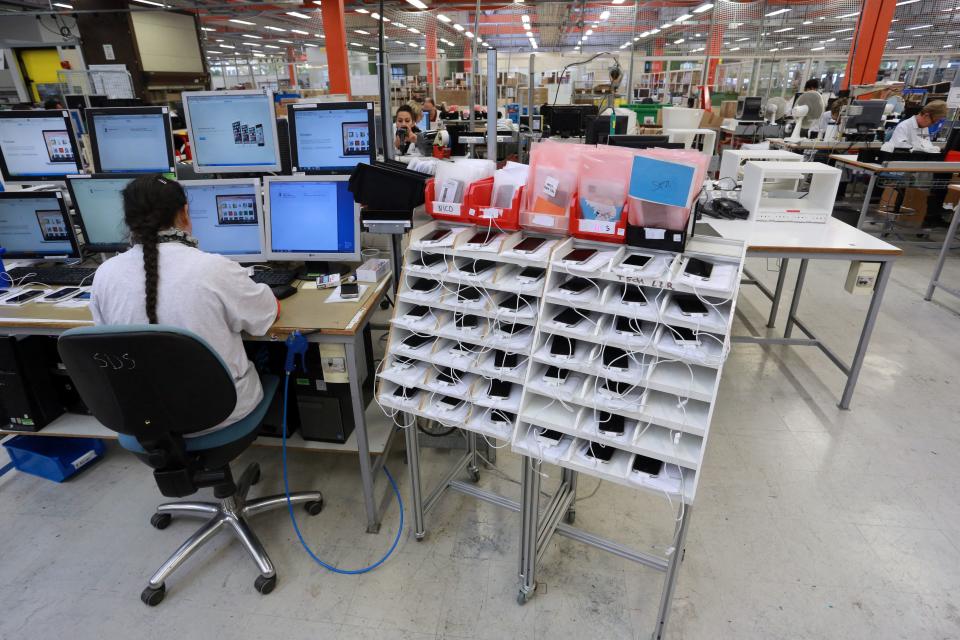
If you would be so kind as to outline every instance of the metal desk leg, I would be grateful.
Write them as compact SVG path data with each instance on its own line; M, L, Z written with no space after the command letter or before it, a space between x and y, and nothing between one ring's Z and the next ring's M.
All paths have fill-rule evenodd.
M472 432L467 432L467 444L470 460L467 466L467 470L473 482L477 482L479 479L479 457L477 447L477 434L471 431Z
M685 540L692 509L691 505L686 505L683 509L682 517L678 525L675 547L669 561L664 582L659 609L658 618L654 632L651 640L661 640L664 636L671 609L675 587L680 565L683 560L685 552Z
M424 509L421 482L419 434L415 418L404 412L401 416L402 424L409 425L404 427L407 457L411 487L415 539L422 540L425 536Z
M858 229L862 227L866 218L869 208L870 203L877 179L877 174L872 172L865 195L863 203L857 224Z
M403 257L402 246L402 234L390 234L391 240L391 252L393 267L393 290L395 294L399 290L400 278L402 270Z
M789 259L783 258L781 261L780 269L774 295L770 314L768 320L767 327L771 328L775 327L776 320L788 269Z
M374 484L365 417L362 384L360 379L358 358L363 356L363 346L357 344L362 338L362 330L358 330L351 341L344 343L351 399L355 424L355 435L357 439L362 490L367 520L367 533L378 533L380 529L379 516L375 507Z
M567 483L569 487L569 490L573 497L565 517L567 523L572 525L575 521L575 507L577 486L578 476L578 472L566 468L562 468L561 483Z
M944 264L952 243L956 235L957 229L960 224L960 203L954 211L943 245L939 254L937 263L930 280L926 294L923 298L927 301L931 300L940 277Z
M808 259L802 259L798 273L794 292L793 293L792 299L784 334L784 338L790 338L795 321L796 315L808 265Z
M849 409L851 400L879 312L882 301L892 268L892 261L883 261L881 265L871 301L854 357L850 367L850 372L839 405L840 409Z
M535 571L536 570L540 486L540 463L527 456L522 456L522 474L521 531L519 584L518 603L522 605L532 596L536 588Z

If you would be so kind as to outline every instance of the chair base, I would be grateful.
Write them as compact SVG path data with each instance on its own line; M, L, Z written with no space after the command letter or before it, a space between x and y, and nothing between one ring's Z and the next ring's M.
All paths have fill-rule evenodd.
M141 600L150 606L155 606L163 600L165 593L165 580L205 544L214 538L221 529L226 528L236 536L252 558L260 573L255 582L255 588L262 594L269 594L276 585L277 576L273 565L263 546L249 525L247 519L271 511L286 507L287 499L284 494L247 501L246 495L251 485L256 484L259 478L259 467L252 463L244 472L239 482L236 494L217 503L209 502L177 502L160 504L150 523L156 528L165 530L174 515L206 518L206 522L178 548L162 566L153 574L141 595ZM302 504L310 515L319 514L323 507L323 495L319 492L297 492L290 495L291 504Z

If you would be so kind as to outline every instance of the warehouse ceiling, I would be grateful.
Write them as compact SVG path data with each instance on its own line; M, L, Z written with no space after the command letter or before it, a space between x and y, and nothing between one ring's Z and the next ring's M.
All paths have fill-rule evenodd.
M347 1L346 34L350 50L374 54L378 47L377 28L384 26L387 51L392 55L427 55L427 35L436 32L438 56L454 59L469 57L472 47L511 52L552 51L587 54L603 51L700 58L715 50L724 58L752 57L801 59L827 57L845 59L855 39L861 0L832 0L804 3L769 0L750 2L664 0L638 3L548 2L482 3L478 14L474 3L455 0L411 4L394 0L386 3L383 17L378 14L379 3ZM254 53L261 57L295 58L311 47L324 47L324 27L318 3L237 1L133 0L130 5L133 9L158 10L164 7L197 12L201 20L206 48L211 59ZM900 0L884 55L924 53L933 56L951 56L960 48L960 0ZM83 9L83 0L17 0L3 3L8 11L55 10L67 21L72 10Z

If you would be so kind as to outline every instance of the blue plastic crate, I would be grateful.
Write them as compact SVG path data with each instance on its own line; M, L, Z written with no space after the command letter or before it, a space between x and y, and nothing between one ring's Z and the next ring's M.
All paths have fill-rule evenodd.
M105 446L102 440L91 438L70 438L35 436L15 436L3 444L15 468L20 471L57 482L63 482L103 455L105 451Z

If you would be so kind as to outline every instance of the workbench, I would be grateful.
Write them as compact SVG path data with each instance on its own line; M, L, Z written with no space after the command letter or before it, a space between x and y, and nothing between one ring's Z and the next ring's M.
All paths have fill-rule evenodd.
M954 209L953 215L945 236L941 250L938 257L936 265L932 274L930 280L924 299L928 301L932 300L933 295L937 286L945 292L956 297L960 298L960 289L952 288L940 282L940 278L944 264L952 243L956 236L958 228L960 225L960 201ZM960 184L949 185L948 190L956 193L960 193Z

